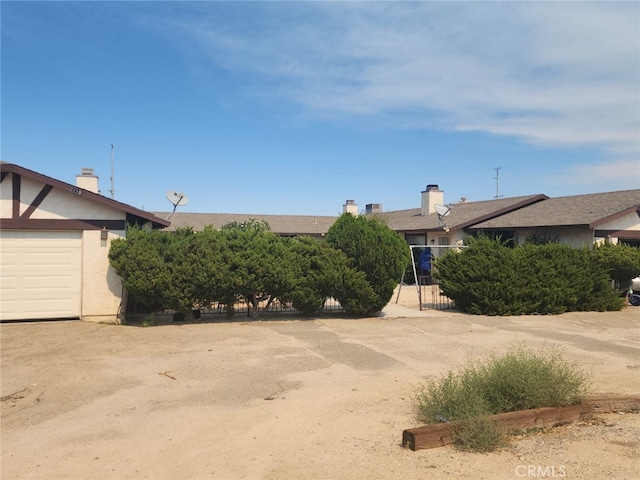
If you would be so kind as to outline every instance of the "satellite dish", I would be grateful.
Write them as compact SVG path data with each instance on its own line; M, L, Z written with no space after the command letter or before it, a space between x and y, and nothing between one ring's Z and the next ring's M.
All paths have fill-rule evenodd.
M446 206L440 204L436 204L435 203L434 208L440 217L444 217L450 214L450 208Z
M172 190L166 192L167 199L174 205L174 208L178 206L183 206L188 204L188 198L185 194Z
M440 204L435 204L434 207L438 215L438 218L443 227L445 232L447 233L451 232L449 227L444 220L444 217L448 216L450 213L450 207L445 206Z
M173 190L166 191L166 198L173 204L173 209L167 218L168 221L174 214L178 206L182 206L187 205L189 201L188 197L184 194Z

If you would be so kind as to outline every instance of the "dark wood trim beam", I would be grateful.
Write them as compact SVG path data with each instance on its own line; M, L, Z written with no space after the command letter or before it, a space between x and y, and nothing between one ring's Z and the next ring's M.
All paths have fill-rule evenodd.
M31 204L20 217L21 218L26 219L30 218L31 214L33 213L46 197L53 188L51 185L45 185L42 189L38 194Z
M21 176L14 172L12 178L12 218L17 219L19 216L20 201L21 185Z
M81 230L99 230L103 229L123 231L127 229L125 220L111 220L89 219L39 219L21 218L13 219L0 219L0 223L3 230L16 229L39 230L70 230L74 231Z
M2 183L6 178L9 174L11 172L2 171L0 175L0 183Z
M640 239L640 231L636 230L595 230L594 236L600 238L615 237L625 239Z

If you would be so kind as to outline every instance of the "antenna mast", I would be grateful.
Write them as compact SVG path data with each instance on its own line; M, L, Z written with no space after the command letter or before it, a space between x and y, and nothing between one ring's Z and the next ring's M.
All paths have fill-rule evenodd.
M496 194L494 198L497 199L503 196L504 195L499 195L499 170L503 167L498 167L493 169L496 171L496 175L497 176L493 177L496 181Z
M114 185L114 146L115 145L111 144L111 179L110 177L111 183L111 187L110 191L111 195L111 198L114 199L115 192Z

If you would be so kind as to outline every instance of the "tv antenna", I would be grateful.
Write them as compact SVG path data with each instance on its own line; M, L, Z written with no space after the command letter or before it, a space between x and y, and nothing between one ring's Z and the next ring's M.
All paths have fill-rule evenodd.
M115 145L111 144L111 179L110 177L111 183L111 187L110 191L111 195L111 198L114 199L115 191L114 184L115 180L114 175L114 146Z
M172 190L170 190L166 192L167 199L173 204L173 209L167 218L169 221L175 213L177 207L187 205L189 200L185 194Z
M446 217L450 214L451 210L450 207L445 206L440 204L435 204L434 207L438 216L438 218L443 227L444 227L444 232L449 233L450 229L444 219Z
M493 177L496 181L496 194L494 198L497 199L503 196L504 195L499 195L499 170L503 167L498 167L493 169L496 171L496 175L497 176Z

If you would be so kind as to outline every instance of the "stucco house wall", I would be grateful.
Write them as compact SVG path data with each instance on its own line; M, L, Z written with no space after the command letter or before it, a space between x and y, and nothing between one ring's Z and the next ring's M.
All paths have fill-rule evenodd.
M38 261L49 270L59 268L60 278L69 279L71 284L79 282L78 317L86 321L118 323L122 320L123 282L110 265L108 255L112 240L126 236L126 224L135 224L147 228L157 228L169 226L170 222L130 206L102 196L98 193L95 177L95 192L48 177L12 164L2 163L2 180L0 184L0 266L2 270L2 296L8 300L7 305L17 297L17 303L33 300L32 294L27 292L22 296L11 283L12 279L19 278L21 290L29 290L28 280L20 276L20 260L16 255L29 255L34 251L30 267L36 272L32 278L37 279ZM44 299L44 309L34 314L36 319L46 314L46 302L55 303L55 284L43 274L43 287L39 287ZM47 261L47 254L54 255L60 245L69 245L57 266ZM1 312L12 321L16 315L30 315L8 305ZM20 247L20 240L36 247L28 251ZM75 263L80 263L80 279Z

